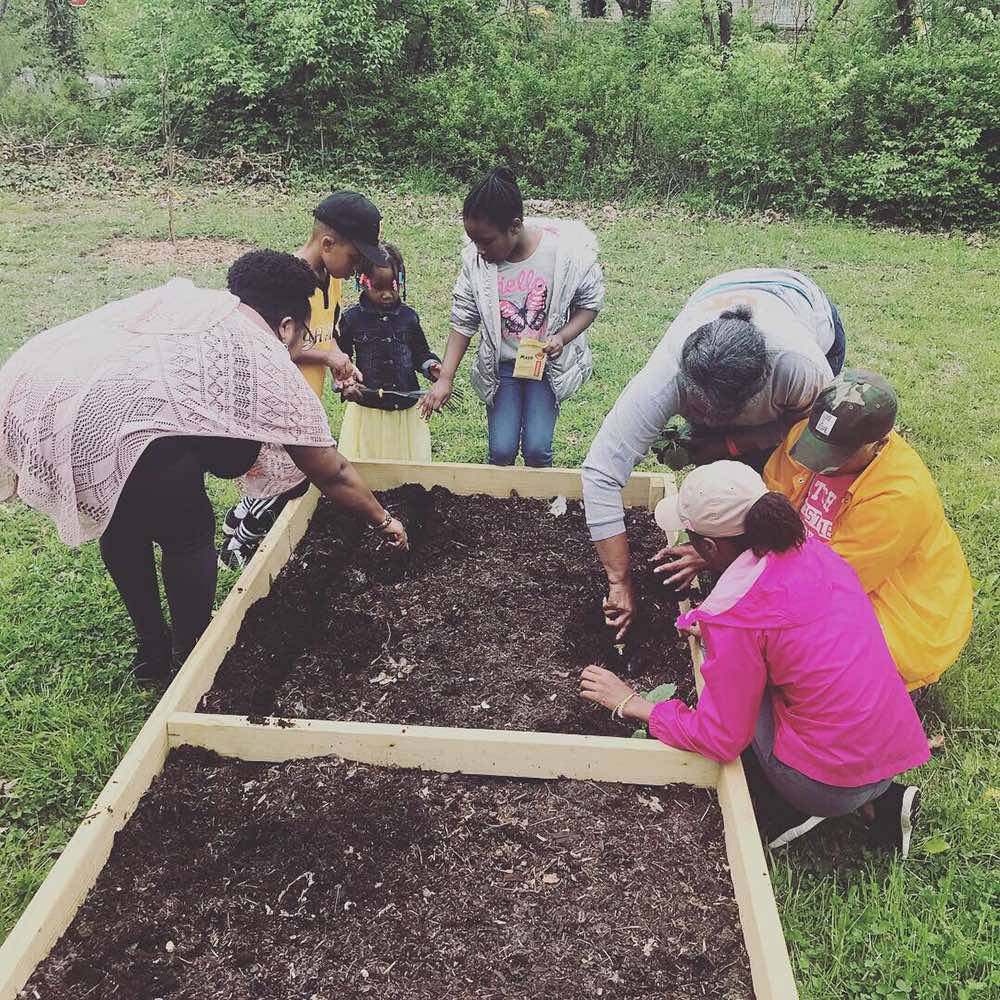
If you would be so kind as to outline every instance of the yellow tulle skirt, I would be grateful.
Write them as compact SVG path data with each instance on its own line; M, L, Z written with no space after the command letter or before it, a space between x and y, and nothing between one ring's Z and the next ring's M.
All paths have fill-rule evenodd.
M347 402L338 443L339 450L350 461L381 459L426 463L431 461L431 442L428 424L421 418L419 407L415 406L401 411L382 410Z

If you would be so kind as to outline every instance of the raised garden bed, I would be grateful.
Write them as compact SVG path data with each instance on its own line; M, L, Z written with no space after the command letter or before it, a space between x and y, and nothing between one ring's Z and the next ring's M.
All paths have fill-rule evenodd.
M285 762L333 755L372 766L423 769L434 783L433 772L512 778L554 781L613 783L612 795L631 796L622 785L685 786L716 789L722 818L725 852L755 995L762 1000L792 1000L797 995L740 762L724 766L650 741L611 737L320 720L271 718L250 722L245 715L193 714L234 643L247 610L267 592L306 531L317 502L314 493L289 506L235 586L206 633L162 699L0 950L0 1000L16 1000L22 987L68 927L107 862L115 840L175 747L194 746L244 761ZM445 487L457 494L548 498L580 498L579 474L570 470L535 470L372 462L358 466L373 490L389 490L405 484ZM626 506L648 510L673 486L670 478L638 474L624 489ZM696 877L682 906L697 909L717 904L724 913L726 893L711 899ZM730 971L712 960L695 995L718 996L717 986ZM669 989L632 990L614 980L607 989L595 986L590 995L620 996L671 995ZM655 941L641 967L628 966L636 982L653 982L659 962ZM200 862L201 839L188 845L189 867L175 876L182 883ZM654 822L682 821L684 809L666 803L661 816L649 807ZM190 798L210 815L214 793L193 785ZM287 808L318 808L317 800L296 798L295 782L289 782ZM274 975L285 975L283 996L308 996L279 968ZM661 864L671 856L670 830L662 840L650 838L660 849ZM220 985L216 992L234 997L267 995L259 992L239 993ZM81 987L58 995L99 995L81 981ZM289 827L282 846L293 853L297 842ZM203 997L209 990L193 987L175 996ZM156 996L141 986L133 995L121 989L113 996ZM519 990L498 986L490 996L517 995ZM716 935L704 935L703 953L716 947ZM443 995L432 975L425 995ZM228 763L218 769L227 773L248 765ZM233 836L218 817L219 837ZM485 786L475 781L467 786L472 796ZM532 933L546 935L549 929L531 923ZM712 810L703 819L711 840ZM700 662L700 650L692 645L695 669ZM164 942L164 955L179 955L177 941L171 953ZM131 829L122 836L123 852L132 834ZM174 819L179 828L185 817L182 809ZM391 990L376 989L373 995L394 995ZM711 861L704 876L720 869ZM395 772L388 780L411 780ZM531 995L560 995L531 989ZM596 975L601 962L586 967ZM542 881L546 890L562 884Z
M703 997L706 983L717 1000L744 1000L754 995L725 853L721 815L714 793L682 785L654 788L570 780L536 781L426 773L360 765L334 757L267 765L223 759L206 751L184 748L174 752L117 842L108 863L66 934L28 983L28 996L113 998L246 997L263 1000L289 997L392 997L401 1000L438 1000L443 997Z
M627 673L641 690L672 681L681 696L693 701L694 683L688 646L676 633L677 598L651 571L648 559L665 544L649 510L628 511L633 569L643 613L619 648L600 610L607 583L588 536L581 502L571 500L564 515L552 516L547 500L456 495L440 487L403 486L382 495L382 502L407 524L412 550L400 557L334 505L321 500L305 534L268 596L251 608L203 706L208 712L613 735L630 735L609 714L578 697L578 674L589 662Z

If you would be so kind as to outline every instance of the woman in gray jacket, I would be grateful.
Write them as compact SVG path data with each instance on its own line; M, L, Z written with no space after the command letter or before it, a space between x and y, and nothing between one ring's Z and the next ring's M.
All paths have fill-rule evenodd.
M789 270L751 268L711 277L692 295L643 368L630 382L606 417L584 463L582 474L587 523L610 582L605 614L620 643L636 612L621 492L633 470L676 416L687 420L686 452L695 466L734 457L759 469L794 424L809 415L814 400L845 363L846 335L836 309L819 286L803 274ZM691 562L681 553L665 549L655 556L658 572L673 572L672 582Z
M439 380L421 403L425 418L443 407L451 395L454 376L473 336L482 331L477 357L469 374L472 384L487 407L490 463L496 465L513 465L520 449L526 466L551 467L554 430L560 404L582 386L592 373L592 356L584 335L604 303L604 288L596 238L582 223L550 219L524 220L522 197L512 171L497 167L470 191L463 206L464 227L470 242L463 253L462 268L453 292L452 325ZM541 341L539 365L528 375L514 375L520 342L528 337Z

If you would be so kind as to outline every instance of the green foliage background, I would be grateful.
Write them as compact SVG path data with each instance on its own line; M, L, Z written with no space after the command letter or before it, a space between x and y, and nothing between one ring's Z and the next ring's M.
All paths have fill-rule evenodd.
M710 45L698 0L680 0L645 23L573 20L564 9L480 0L93 0L71 13L80 20L71 32L52 20L61 0L11 0L0 43L0 115L9 135L45 135L141 150L161 146L165 122L192 155L224 155L235 150L283 154L288 169L385 179L417 177L422 188L453 188L500 160L515 167L530 189L548 196L602 198L682 196L699 207L726 210L830 211L919 226L987 226L1000 220L1000 24L998 0L968 8L956 0L916 0L914 31L900 39L895 0L845 0L834 15L833 0L820 0L812 34L781 42L772 26L753 26L747 13L737 16L732 49L725 54ZM84 61L89 70L121 81L103 96L82 85L77 70Z

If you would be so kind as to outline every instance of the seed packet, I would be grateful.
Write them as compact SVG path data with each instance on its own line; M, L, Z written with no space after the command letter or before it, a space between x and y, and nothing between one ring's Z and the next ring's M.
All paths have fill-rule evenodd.
M542 350L542 342L535 338L526 337L520 340L513 373L514 377L536 380L541 380L544 372L546 356Z

